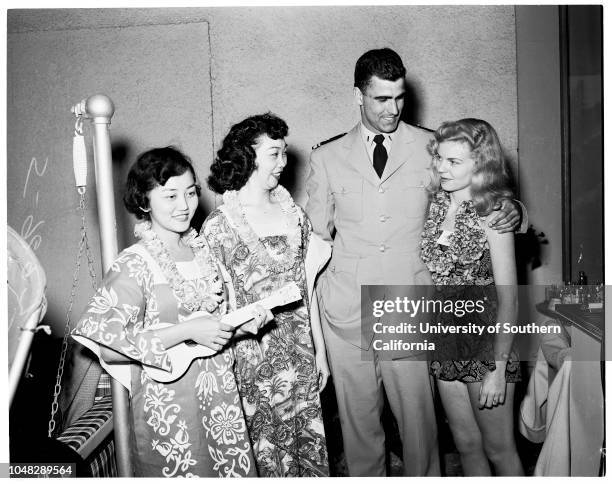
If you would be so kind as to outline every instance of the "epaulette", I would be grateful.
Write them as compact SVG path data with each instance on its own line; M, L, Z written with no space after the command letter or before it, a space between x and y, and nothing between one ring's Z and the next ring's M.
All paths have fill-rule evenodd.
M424 130L432 133L436 131L427 127L422 126L417 124L418 125L414 125L417 127Z
M312 147L312 150L314 150L328 143L336 140L342 137L347 134L346 132L344 133L342 133L331 138L318 143Z

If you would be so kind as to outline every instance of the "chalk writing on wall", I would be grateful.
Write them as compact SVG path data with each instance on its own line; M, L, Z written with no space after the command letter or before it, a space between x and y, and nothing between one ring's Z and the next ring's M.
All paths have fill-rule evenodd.
M45 222L44 220L36 220L33 213L29 213L26 217L21 227L20 235L30 246L34 250L38 249L42 242L42 237L39 230ZM26 199L28 196L28 190L31 177L42 178L46 172L49 160L46 157L44 163L41 167L36 158L32 158L27 173L22 194L22 198ZM38 208L40 193L38 189L32 195L34 209Z

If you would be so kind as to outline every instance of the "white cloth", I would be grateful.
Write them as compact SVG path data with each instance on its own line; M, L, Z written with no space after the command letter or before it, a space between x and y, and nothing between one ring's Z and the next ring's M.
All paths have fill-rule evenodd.
M532 442L544 442L534 471L534 476L597 476L599 470L600 450L603 440L603 396L598 371L599 361L572 361L572 348L566 334L562 335L548 336L542 343L538 353L538 360L529 382L526 394L520 406L519 431Z
M519 429L522 435L532 442L539 443L545 442L546 430L547 403L550 385L554 380L556 374L561 367L571 351L569 336L563 327L551 319L542 324L548 326L556 325L562 329L561 334L549 333L542 336L538 350L537 361L532 374L524 397L520 407Z
M311 327L314 320L320 327L320 316L318 300L315 294L315 283L317 276L323 269L331 257L331 245L320 237L316 233L312 232L310 238L305 259L305 268L306 278L310 308Z
M570 406L570 382L572 361L568 359L561 367L548 390L546 409L546 436L534 472L534 476L571 476L571 471Z
M520 415L518 424L520 433L530 441L536 443L540 443L544 442L546 435L546 407L549 389L548 380L549 367L547 362L544 358L541 347L539 348L537 361L530 378L526 392L520 406Z

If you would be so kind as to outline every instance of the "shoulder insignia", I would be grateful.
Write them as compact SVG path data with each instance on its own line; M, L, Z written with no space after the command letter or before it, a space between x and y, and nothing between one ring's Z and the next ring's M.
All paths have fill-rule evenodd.
M424 130L432 133L436 131L434 130L423 126L416 124L418 125L414 125L417 127Z
M342 133L331 138L318 143L312 147L312 150L314 150L328 143L336 140L342 137L347 134L346 132L344 133Z

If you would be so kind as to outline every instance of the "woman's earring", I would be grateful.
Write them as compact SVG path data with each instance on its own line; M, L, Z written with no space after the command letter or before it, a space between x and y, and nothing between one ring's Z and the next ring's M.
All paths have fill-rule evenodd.
M139 208L142 212L146 213L150 212L150 208L145 208L147 209L140 207Z

